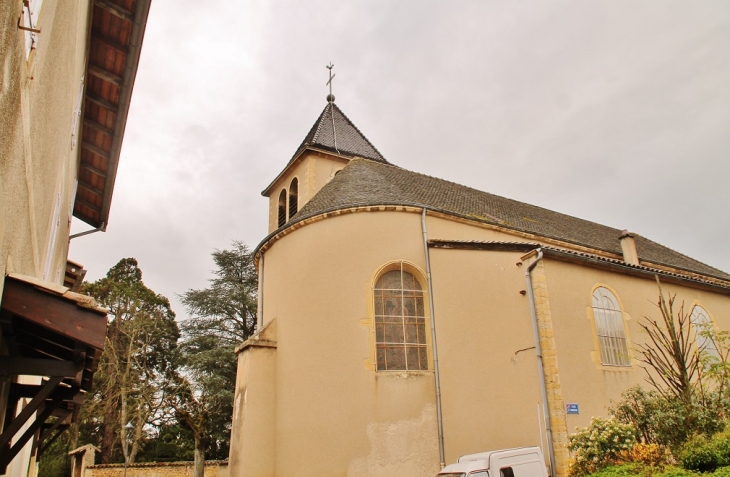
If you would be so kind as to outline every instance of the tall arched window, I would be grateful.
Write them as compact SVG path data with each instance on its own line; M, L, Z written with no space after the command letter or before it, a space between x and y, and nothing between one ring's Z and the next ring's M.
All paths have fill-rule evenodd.
M703 307L698 305L694 306L690 315L690 320L695 336L695 343L700 350L715 358L719 358L720 354L718 350L715 342L710 335L713 330L713 325L708 313Z
M287 198L286 189L282 189L282 190L279 196L278 207L278 227L282 227L286 223L287 219L287 215L286 206Z
M291 183L289 190L289 198L288 202L289 208L289 212L288 216L290 220L298 211L298 179L294 178Z
M424 294L419 283L413 275L403 270L401 263L401 268L384 273L377 281L374 292L377 370L427 370L428 366L424 304Z
M594 290L592 300L592 306L601 355L601 361L603 365L614 366L630 366L630 359L622 312L617 299L611 291L604 287L599 287Z

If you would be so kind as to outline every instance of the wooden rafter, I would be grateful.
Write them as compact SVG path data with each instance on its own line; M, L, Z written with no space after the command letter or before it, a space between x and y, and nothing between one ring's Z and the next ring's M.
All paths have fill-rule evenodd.
M87 118L84 118L83 124L90 127L97 131L101 132L110 136L115 135L113 130L102 125L97 122Z
M106 178L107 174L103 171L87 163L83 162L82 162L80 166L97 175L103 178Z
M93 153L105 158L108 159L110 158L110 152L104 150L96 146L85 141L83 141L82 144L82 148L86 149Z
M95 65L91 64L88 67L88 72L91 74L116 85L119 86L121 85L123 81L122 77L115 74L105 69Z
M97 36L94 41L97 43L104 45L108 47L126 55L129 51L128 47L114 40L108 38L104 38L100 36Z
M107 0L95 0L94 4L100 8L105 10L122 19L130 22L134 22L134 15L127 10Z
M87 92L85 96L86 100L90 101L100 106L113 113L115 113L118 111L118 107L106 100L93 94L94 93Z
M79 204L89 208L94 211L98 213L100 212L100 207L94 204L93 204L77 194L76 201Z

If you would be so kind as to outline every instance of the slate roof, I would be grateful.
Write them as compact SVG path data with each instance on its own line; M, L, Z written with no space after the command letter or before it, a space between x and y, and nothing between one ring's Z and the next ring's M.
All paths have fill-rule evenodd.
M295 156L307 146L311 146L353 157L357 156L384 163L389 163L372 144L346 116L333 101L328 103L298 149Z
M385 205L403 205L423 207L478 221L495 224L508 228L591 248L621 255L622 251L619 239L621 230L477 190L455 183L406 170L392 165L371 160L353 159L298 212L287 225L329 211L360 206ZM725 280L730 280L730 274L709 266L634 233L639 259ZM322 123L322 118L327 112L327 107L317 124ZM317 132L307 135L317 138ZM339 109L332 105L336 115Z
M268 191L284 172L296 159L302 151L308 147L312 147L351 157L361 157L386 164L390 164L375 147L345 115L333 101L328 103L290 160L279 175L262 191L262 195L266 196Z

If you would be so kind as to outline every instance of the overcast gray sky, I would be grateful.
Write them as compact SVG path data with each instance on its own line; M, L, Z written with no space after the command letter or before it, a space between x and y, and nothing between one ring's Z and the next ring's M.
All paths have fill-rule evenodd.
M91 281L100 277L122 257L137 257L147 285L170 298L179 317L187 316L173 295L205 286L213 266L210 254L239 238L254 248L267 233L267 201L259 194L290 158L326 104L327 63L335 63L334 91L338 105L389 161L399 166L618 228L626 228L725 271L730 271L730 220L727 212L730 200L730 3L726 1L614 0L609 1L309 0L153 0L126 130L107 232L73 239L69 257L86 265ZM74 233L89 228L77 219Z

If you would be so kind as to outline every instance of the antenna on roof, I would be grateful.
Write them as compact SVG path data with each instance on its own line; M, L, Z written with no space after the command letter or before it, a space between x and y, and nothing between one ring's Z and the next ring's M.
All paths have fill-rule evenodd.
M332 72L332 68L334 67L330 60L330 64L325 67L329 70L329 81L325 84L329 86L329 93L327 97L328 103L333 104L335 100L335 97L332 93L332 81L335 76ZM334 116L334 111L330 107L330 114L332 122L333 131L334 147L339 155L339 150L337 146L337 141L335 125Z
M331 103L335 102L335 97L332 93L332 81L336 75L332 74L332 68L335 66L330 62L331 63L325 67L329 70L329 79L326 84L327 85L329 86L329 93L327 97L327 101Z

